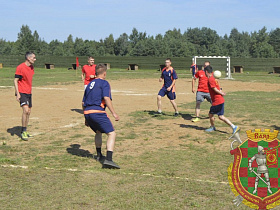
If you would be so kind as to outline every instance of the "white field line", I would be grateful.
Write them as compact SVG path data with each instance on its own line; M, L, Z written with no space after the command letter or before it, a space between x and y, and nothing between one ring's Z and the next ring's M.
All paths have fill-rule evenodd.
M150 96L155 95L155 96L157 95L157 91L154 93L138 93L133 91L121 90L111 90L112 93L115 93L115 95L119 95L136 96ZM70 90L66 88L57 88L41 87L33 87L33 89L44 90ZM189 93L181 92L179 93L175 93L178 95L188 95L193 93ZM11 88L14 86L0 86L0 88ZM76 91L80 92L84 92L84 90L80 89L76 90Z
M211 183L216 184L221 184L228 185L228 183L226 182L220 181L204 180L198 179L194 179L183 177L171 177L159 175L149 174L144 174L130 173L126 173L124 172L120 174L127 175L136 176L138 175L143 176L147 176L156 178L167 179L177 179L190 181L195 182ZM81 170L69 168L65 168L57 169L48 167L44 167L45 170L61 171L61 170L73 172L87 172L94 173L93 171L85 170ZM28 166L12 165L1 165L1 167L6 168L14 168L29 169L29 167Z

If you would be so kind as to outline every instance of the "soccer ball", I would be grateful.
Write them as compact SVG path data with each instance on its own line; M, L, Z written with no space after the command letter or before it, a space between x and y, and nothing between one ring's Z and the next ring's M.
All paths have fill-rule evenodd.
M219 70L215 70L217 71L214 71L214 77L217 79L221 77L222 75L220 71Z

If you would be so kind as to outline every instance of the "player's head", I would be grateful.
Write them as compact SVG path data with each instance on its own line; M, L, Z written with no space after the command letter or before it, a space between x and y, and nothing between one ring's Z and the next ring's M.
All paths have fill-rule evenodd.
M92 56L89 56L88 59L88 63L89 65L93 65L95 60L94 59Z
M32 65L32 63L33 65L36 60L36 57L34 53L32 52L26 52L25 56L25 60Z
M165 66L168 67L170 67L172 62L171 63L171 59L170 58L166 58L165 62Z
M213 70L211 66L209 65L205 67L204 70L206 74L206 75L208 78L212 76Z
M97 64L96 69L96 76L99 78L105 79L106 77L106 73L107 67L103 64Z
M210 66L210 61L205 61L204 63L204 67L209 66Z

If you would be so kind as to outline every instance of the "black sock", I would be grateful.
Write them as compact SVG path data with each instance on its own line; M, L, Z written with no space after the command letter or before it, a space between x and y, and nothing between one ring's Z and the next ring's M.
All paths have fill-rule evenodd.
M27 129L27 127L22 127L22 132L25 132Z
M102 156L101 149L102 148L96 148L97 154L97 156L101 157Z
M113 161L112 160L113 151L107 151L106 159L109 161Z

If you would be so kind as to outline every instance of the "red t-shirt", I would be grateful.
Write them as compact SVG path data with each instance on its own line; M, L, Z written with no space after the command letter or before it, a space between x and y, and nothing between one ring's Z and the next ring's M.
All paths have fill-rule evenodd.
M31 64L31 66L27 66L25 63L21 63L16 69L15 76L17 78L19 78L18 85L18 89L20 93L31 94L32 90L32 81L34 73L34 68Z
M220 87L218 81L213 77L215 76L211 76L208 80L208 82L209 90L212 102L212 106L214 106L224 103L224 99L223 96L215 92L213 89L215 86L219 91L220 89Z
M193 76L197 79L199 79L198 83L198 87L197 91L202 92L209 93L208 82L208 77L206 75L204 70L200 70Z
M90 78L90 75L95 75L96 71L95 73L95 69L96 65L95 64L91 66L89 65L84 65L82 69L82 73L86 74L85 75L85 77L84 84L87 85L95 78Z

